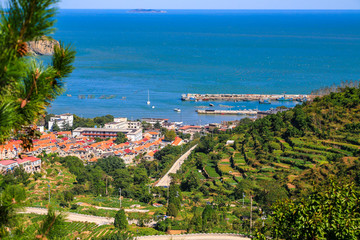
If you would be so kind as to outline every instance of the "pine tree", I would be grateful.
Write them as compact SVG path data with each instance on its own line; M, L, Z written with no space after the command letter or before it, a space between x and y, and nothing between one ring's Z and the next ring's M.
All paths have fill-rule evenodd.
M125 230L127 228L128 224L128 223L125 213L124 209L120 209L122 210L119 210L116 214L114 222L114 226L119 229L121 230Z
M55 132L59 132L61 130L57 123L55 122L52 127L52 131Z
M169 216L171 216L176 217L178 213L177 207L176 207L174 203L170 203L167 209L166 215L167 214Z
M45 115L45 110L56 97L63 93L64 89L64 80L74 69L72 65L75 58L75 52L71 46L66 46L62 43L58 46L54 46L54 52L51 65L47 66L42 62L32 57L24 57L29 55L28 42L53 33L55 20L56 10L55 5L59 0L9 0L6 8L6 15L4 12L0 13L0 127L0 143L7 141L14 133L21 131L26 133L22 138L25 148L30 148L32 145L32 139L37 136L35 132L37 121Z

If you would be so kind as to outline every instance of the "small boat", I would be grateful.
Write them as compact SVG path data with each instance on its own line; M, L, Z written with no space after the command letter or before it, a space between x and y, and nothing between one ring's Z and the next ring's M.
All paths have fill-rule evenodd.
M214 104L210 103L209 105L210 107L214 107Z
M67 97L72 97L72 95L71 94L67 94Z
M147 105L150 105L151 101L150 103L149 93L149 89L148 91L148 98ZM154 109L154 106L153 107Z
M271 104L271 101L268 99L260 99L259 102L259 104Z
M181 112L181 109L177 108L175 108L174 111L179 112Z
M155 107L156 106L152 106L153 110Z

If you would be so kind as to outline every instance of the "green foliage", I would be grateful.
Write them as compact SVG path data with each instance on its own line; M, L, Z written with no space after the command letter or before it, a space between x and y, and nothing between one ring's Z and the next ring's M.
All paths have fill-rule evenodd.
M57 214L54 210L50 208L45 218L40 224L40 226L38 230L38 234L43 238L52 239L60 239L66 236L66 232L63 230L65 225L65 217L62 213Z
M4 175L3 180L3 184L2 182L3 187L9 185L24 184L22 185L26 186L28 185L30 181L29 178L31 174L26 172L24 168L21 165L20 167L16 167L12 172L8 172Z
M116 134L118 135L117 136L114 142L117 144L119 144L127 142L128 140L125 134L120 132Z
M26 198L25 190L22 186L16 185L7 185L4 190L2 189L1 188L2 193L1 196L2 196L1 200L0 213L0 237L1 237L7 232L3 230L7 227L13 225L16 215L16 210L22 206L23 202Z
M53 132L57 132L61 131L60 127L58 126L56 122L53 124L51 131L52 130Z
M91 118L83 118L76 115L74 115L74 119L73 126L74 129L78 127L95 127L95 126L99 127L103 127L105 124L106 123L113 122L114 118L112 115L107 115L99 117Z
M360 202L360 192L354 188L354 184L344 184L331 182L330 187L321 188L317 189L308 196L297 200L288 200L280 202L275 205L272 217L274 222L272 231L275 238L288 239L357 239L360 237L360 230L358 227L360 224L360 217L359 219L360 210L359 206Z
M158 120L154 125L154 128L157 129L161 129L161 125Z
M122 209L118 211L115 216L114 225L115 227L121 230L123 230L127 229L128 225L128 223L125 213L124 209Z
M149 182L149 180L146 169L144 168L136 168L134 174L134 184L138 184L141 185L145 184Z
M23 127L36 123L45 113L45 108L58 96L64 91L64 78L68 76L73 70L73 64L75 57L75 51L61 44L55 47L51 66L45 67L43 63L32 57L25 57L28 53L27 41L31 41L35 39L54 32L55 15L56 11L54 5L59 1L55 0L33 0L25 1L9 0L7 14L1 13L0 22L0 29L1 33L0 38L0 142L4 142L11 136L12 130L19 131L23 129L27 129L26 134L23 140L24 144L27 148L31 147L33 135L31 130Z
M169 216L177 217L178 214L178 210L174 203L170 203L167 209L166 214Z
M206 205L202 213L202 225L203 231L205 231L209 229L212 229L218 222L218 217L215 209L210 205Z
M168 131L165 133L164 140L167 141L171 142L175 140L176 136L176 134L174 130L169 130L171 131Z
M102 170L108 174L112 175L115 170L125 168L125 164L123 160L123 159L120 158L115 156L109 156L109 157L98 159L96 166L99 166Z
M171 203L175 205L178 210L180 209L182 200L182 196L181 191L179 185L172 183L170 184L169 193L169 206Z
M257 190L255 196L255 200L263 206L263 208L267 211L271 210L271 206L276 202L279 201L283 201L287 199L288 198L286 190L275 182L271 181L267 181L263 183L261 188Z
M192 172L186 177L187 178L183 180L181 184L181 188L182 190L191 192L197 189L200 185L200 180L198 176L198 175L193 172Z

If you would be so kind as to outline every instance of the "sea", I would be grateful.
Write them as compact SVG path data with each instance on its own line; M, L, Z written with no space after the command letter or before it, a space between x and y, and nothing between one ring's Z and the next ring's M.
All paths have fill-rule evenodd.
M209 106L209 102L181 102L181 94L190 93L211 93L308 94L313 90L350 80L360 80L360 11L322 11L228 10L169 10L165 13L130 13L126 10L59 10L54 38L68 44L72 44L77 52L74 71L66 81L66 92L55 100L47 111L55 114L72 113L82 117L94 117L109 114L134 120L148 117L163 118L187 124L203 124L241 119L245 116L207 115L198 115L195 110ZM212 109L253 109L266 110L280 106L293 107L297 102L274 102L270 105L264 105L257 102L211 102L216 106ZM179 108L182 112L175 112L174 108ZM148 96L151 104L147 106Z

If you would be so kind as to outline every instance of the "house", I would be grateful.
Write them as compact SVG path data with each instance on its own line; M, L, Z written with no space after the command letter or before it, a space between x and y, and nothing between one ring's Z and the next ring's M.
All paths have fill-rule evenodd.
M153 161L154 159L154 155L156 151L152 151L148 152L146 155L145 154L143 158L147 161Z
M233 140L228 140L226 143L226 145L233 145L235 141Z
M176 146L178 146L182 144L183 142L184 141L180 138L178 137L177 136L171 145Z
M0 161L0 172L2 173L6 173L6 172L14 170L14 168L18 167L19 165L17 161L11 160L4 160Z
M26 172L30 173L32 172L32 168L31 161L28 159L18 159L15 161L19 164L18 165L23 167Z
M152 139L156 139L155 140L160 138L161 134L160 132L150 131L152 132L147 132L144 134L146 138Z
M40 158L37 158L32 156L30 157L23 158L23 160L29 160L31 162L32 172L40 171L42 162Z
M49 123L48 121L48 126L49 130L53 130L52 129L55 123L59 126L60 129L63 129L67 124L70 127L74 126L73 125L73 115L68 113L66 114L56 115L53 117L51 117Z

